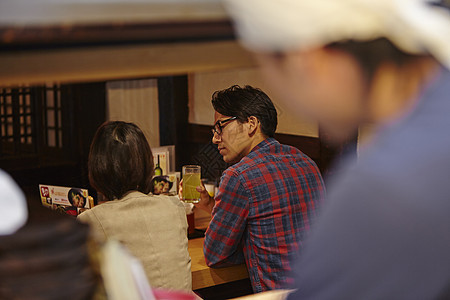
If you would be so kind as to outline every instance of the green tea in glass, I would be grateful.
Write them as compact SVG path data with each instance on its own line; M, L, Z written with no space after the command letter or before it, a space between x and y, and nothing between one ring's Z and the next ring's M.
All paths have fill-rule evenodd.
M187 165L182 167L182 177L183 181L182 186L182 201L189 203L198 203L200 200L200 193L196 189L196 187L201 185L201 167L197 165Z

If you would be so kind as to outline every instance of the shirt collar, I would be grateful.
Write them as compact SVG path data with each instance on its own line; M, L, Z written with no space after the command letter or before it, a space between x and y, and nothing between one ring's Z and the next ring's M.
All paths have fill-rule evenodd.
M272 145L276 144L280 144L279 143L276 139L272 137L269 137L267 138L255 146L250 152L251 153L257 151L258 151L262 148L269 147Z

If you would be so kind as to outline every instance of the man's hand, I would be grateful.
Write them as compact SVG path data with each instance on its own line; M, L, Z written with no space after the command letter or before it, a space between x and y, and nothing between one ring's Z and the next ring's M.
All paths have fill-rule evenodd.
M196 187L196 189L200 194L200 200L198 203L194 203L195 207L206 211L211 214L213 208L215 203L214 198L210 196L208 192L204 186L202 182L201 185ZM179 184L178 195L180 200L184 199L183 198L182 193L183 187L182 189L182 184L183 180L181 180Z
M210 196L202 182L201 186L197 186L196 189L200 194L200 200L198 203L194 203L195 208L199 208L208 212L211 214L215 203L214 198Z

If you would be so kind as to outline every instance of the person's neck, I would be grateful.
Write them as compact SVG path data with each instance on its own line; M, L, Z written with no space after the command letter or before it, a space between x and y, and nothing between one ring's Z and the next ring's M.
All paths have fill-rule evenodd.
M261 133L253 133L255 134L248 136L248 141L243 149L238 155L235 159L234 161L227 161L227 163L233 164L238 162L251 153L254 148L268 137L264 135Z
M249 149L249 153L260 143L266 139L269 138L263 134L261 133L263 132L256 132L251 141Z

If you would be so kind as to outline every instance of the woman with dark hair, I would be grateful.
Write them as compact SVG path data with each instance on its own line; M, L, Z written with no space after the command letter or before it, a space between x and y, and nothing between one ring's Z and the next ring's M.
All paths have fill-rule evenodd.
M130 252L142 262L151 287L191 291L191 281L190 258L187 248L187 223L184 205L175 197L149 194L152 188L153 162L153 156L149 145L143 133L135 124L118 121L104 123L99 127L91 145L88 163L90 184L106 198L106 202L82 213L78 217L82 222L89 223L96 237L101 240L114 239L119 241L128 248Z

